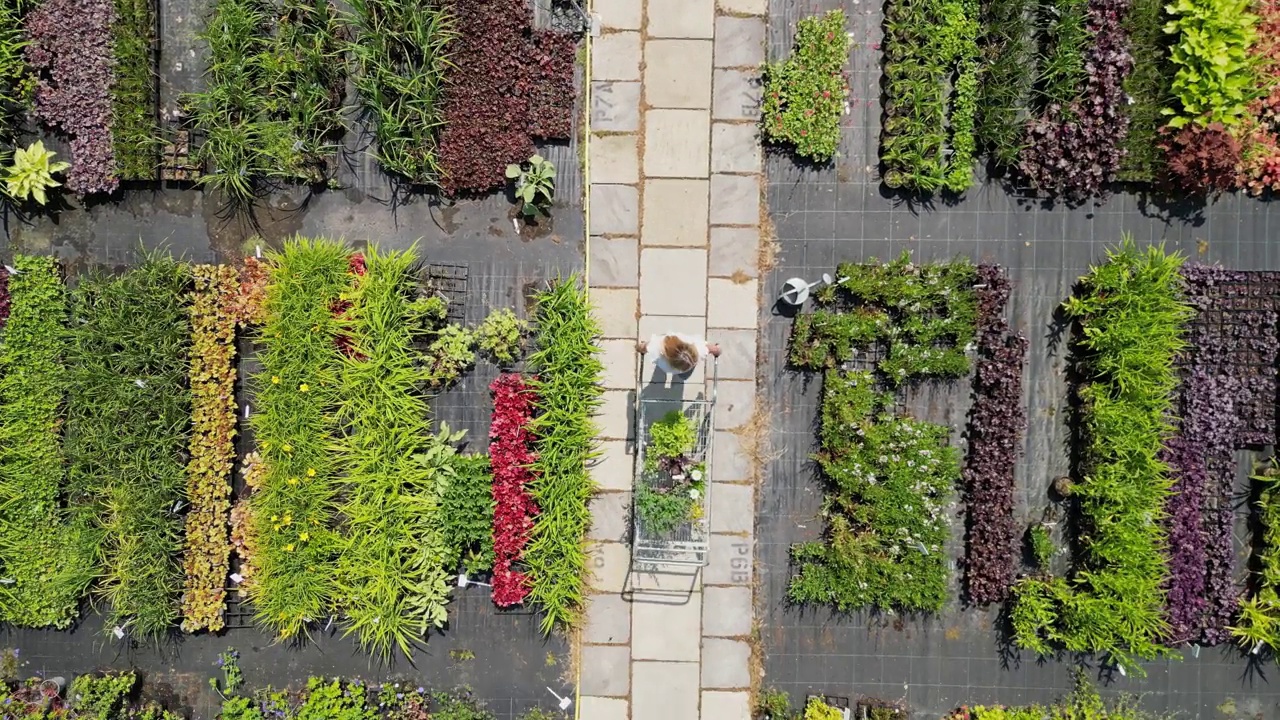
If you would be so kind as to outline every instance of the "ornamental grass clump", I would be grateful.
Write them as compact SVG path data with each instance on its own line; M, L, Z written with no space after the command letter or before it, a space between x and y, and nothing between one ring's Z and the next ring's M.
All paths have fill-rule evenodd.
M494 508L492 543L494 553L493 574L493 602L501 608L522 603L529 593L529 576L520 569L538 508L531 493L534 476L531 468L536 458L533 448L534 438L531 429L534 397L524 378L517 374L503 374L489 385L493 396L493 412L490 430L490 464L493 476L492 493Z
M1152 658L1162 653L1169 628L1165 620L1166 536L1162 519L1171 484L1161 451L1172 430L1170 419L1178 377L1173 360L1184 348L1184 326L1193 314L1184 299L1179 271L1184 259L1155 246L1140 252L1128 236L1119 248L1109 251L1107 263L1094 267L1082 280L1082 292L1065 302L1065 312L1079 323L1085 385L1078 390L1084 406L1085 474L1071 492L1080 510L1080 547L1075 574L1066 578L1025 578L1016 585L1012 617L1015 643L1044 656L1060 646L1070 652L1100 653L1132 669L1132 658Z
M582 601L586 558L584 540L592 519L587 503L597 489L586 466L595 455L596 428L592 418L601 402L603 365L598 357L600 328L592 314L590 302L575 275L537 295L535 323L537 328L535 349L527 361L537 374L531 385L536 413L530 427L536 439L530 495L539 509L524 556L531 585L529 598L543 610L542 630L547 634L557 625L572 625L577 621Z
M17 255L12 261L17 273L8 276L8 295L14 304L0 334L0 573L12 580L0 595L0 619L9 624L27 627L67 627L76 619L79 602L97 572L94 562L96 539L79 516L65 509L65 460L60 437L68 379L65 359L68 339L66 334L67 298L58 266L54 258Z
M65 440L73 507L95 523L101 569L98 593L108 603L107 627L126 627L135 635L158 636L170 630L179 618L179 597L183 588L181 507L187 502L186 458L191 439L192 404L188 380L191 339L189 307L190 267L157 253L118 277L96 274L81 278L72 295L68 364L70 368Z
M946 600L948 583L947 558L943 547L950 535L946 506L960 476L959 451L946 445L951 429L893 414L893 395L877 391L875 376L865 371L828 371L824 381L821 411L820 451L816 458L829 485L822 509L827 524L823 541L797 544L790 551L795 570L787 594L795 602L833 605L841 612L866 607L905 612L938 612Z
M840 121L849 92L847 65L851 42L846 28L847 20L843 10L833 10L823 15L804 18L798 22L793 53L788 59L765 66L761 131L765 141L790 145L799 157L821 163L829 162L836 154L840 139Z
M332 530L337 489L332 414L335 405L340 355L335 342L341 326L331 309L353 282L347 247L331 240L295 238L286 242L282 251L269 256L270 276L265 305L266 322L260 333L262 370L251 379L256 409L250 420L264 467L263 479L250 500L256 579L249 593L259 621L282 638L295 638L309 623L321 620L338 598L335 560L342 543Z
M1240 603L1238 620L1230 628L1231 636L1245 649L1253 653L1266 648L1273 655L1280 654L1280 464L1273 458L1270 465L1255 473L1251 478L1260 488L1256 508L1261 537L1254 540L1258 549L1254 574L1255 591Z
M123 180L155 180L159 163L158 75L156 68L158 45L156 34L156 9L154 0L114 0L115 13L111 27L111 46L114 59L111 89L112 136L117 175Z
M419 3L408 0L354 0L350 4L354 37L347 48L352 58L352 75L360 106L371 124L376 145L372 151L384 170L411 184L422 185L438 183L442 172L438 151L438 136L443 120L441 104L443 78L450 63L445 49L456 35L454 17L438 2Z
M224 627L223 613L231 547L229 535L231 475L235 459L236 412L235 385L235 331L237 323L234 302L240 288L237 269L224 265L197 265L191 270L194 281L190 307L192 342L189 376L192 398L192 431L187 468L187 493L189 508L185 521L186 533L183 563L186 577L182 599L182 629L188 633L204 629L215 633Z
M349 307L338 320L340 332L350 339L350 352L343 354L334 395L337 435L332 444L336 466L341 469L342 501L338 509L343 520L335 582L336 598L346 619L345 633L357 635L363 646L385 657L397 648L408 656L412 646L430 629L444 625L450 585L441 501L453 474L453 444L461 437L445 428L438 434L432 434L423 373L414 344L423 331L411 321L416 290L416 256L414 252L380 252L372 247L364 253L364 271L341 297ZM310 470L297 478L298 484L311 482Z

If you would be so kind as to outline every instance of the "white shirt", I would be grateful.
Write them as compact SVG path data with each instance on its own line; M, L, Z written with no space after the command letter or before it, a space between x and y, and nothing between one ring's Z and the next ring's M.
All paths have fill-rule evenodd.
M655 334L650 337L648 343L648 350L653 356L651 361L664 372L670 375L678 375L685 374L672 367L662 352L663 342L666 337L673 336L684 342L692 345L697 350L699 362L709 354L708 345L705 339L680 333L669 333L665 334ZM687 372L691 372L692 368Z

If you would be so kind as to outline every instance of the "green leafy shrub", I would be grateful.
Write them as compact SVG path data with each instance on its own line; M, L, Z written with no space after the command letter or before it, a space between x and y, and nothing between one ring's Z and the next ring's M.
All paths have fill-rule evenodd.
M866 371L829 371L824 381L821 415L821 450L816 458L829 484L823 512L827 525L823 541L793 545L791 553L796 569L787 594L795 602L831 604L843 611L867 606L909 612L935 612L942 608L947 592L947 559L943 547L950 535L945 506L960 476L959 451L946 445L950 428L892 415L893 397L877 392L875 378Z
M527 217L549 214L549 209L553 201L556 173L554 165L536 153L525 163L508 165L505 172L507 178L513 180L516 199L522 204L521 213Z
M571 276L536 296L536 348L527 361L537 375L532 384L537 415L531 423L537 457L530 492L539 510L523 556L531 583L529 598L543 610L542 630L549 633L557 624L572 625L577 621L582 600L586 556L583 541L592 519L587 504L596 488L586 465L596 455L594 414L600 403L602 364L598 357L600 332L585 291L579 288L578 276Z
M840 121L849 89L846 67L851 44L846 28L847 18L842 10L833 10L821 16L804 18L798 23L794 51L787 60L767 65L764 69L764 88L761 127L764 140L793 145L798 156L819 162L827 162L835 156L840 140Z
M178 511L186 498L186 455L190 440L191 398L187 383L191 338L188 310L190 267L159 255L151 255L139 266L118 277L96 274L81 278L72 295L68 412L65 439L73 504L94 520L102 545L98 553L103 570L98 590L110 606L106 627L127 625L134 634L156 637L170 630L179 616L179 598L184 578L180 556L183 523Z
M74 621L80 601L95 574L96 536L81 517L64 509L66 480L60 432L68 380L65 361L68 339L64 326L67 316L67 298L58 267L53 258L16 255L12 263L19 272L9 275L8 288L12 301L11 314L0 332L0 573L13 580L0 595L0 618L13 625L66 627Z
M819 310L797 317L793 331L789 359L794 366L807 369L833 368L853 358L854 352L885 344L887 351L878 362L878 369L892 386L917 377L958 377L971 369L967 351L976 336L977 307L973 287L976 276L975 267L963 258L947 263L914 264L906 252L890 263L842 264L837 267L837 281L820 289L816 294Z
M115 61L112 72L111 93L112 137L117 176L124 180L152 180L156 177L159 159L158 75L156 71L157 47L155 5L153 0L115 0L115 17L111 24L111 46Z
M345 491L340 513L345 520L335 584L347 622L346 632L358 634L362 645L386 657L395 646L408 656L413 642L445 622L450 578L446 568L448 552L440 501L453 470L447 459L459 435L432 434L414 343L420 334L412 325L416 256L410 252L380 252L372 247L364 253L366 270L342 296L349 306L340 319L340 332L350 338L355 351L345 356L338 373L334 419L339 430L334 460L345 472L340 481Z
M461 569L470 575L493 568L494 563L493 530L495 503L492 492L493 479L488 456L477 454L456 454L452 459L453 471L442 494L440 512L447 553L444 566L449 570Z
M705 490L705 459L695 455L699 430L691 418L678 410L673 410L648 428L648 440L644 454L644 482L637 484L634 497L635 514L647 532L658 535L667 535L683 525L701 518Z
M115 720L126 717L126 712L129 702L129 697L137 683L137 677L132 671L99 676L87 674L77 676L72 683L68 697L75 711L75 717L87 720Z
M332 530L336 492L331 413L335 404L340 356L335 346L340 324L331 309L352 282L348 249L335 241L297 238L286 242L281 252L271 254L265 311L267 319L260 333L262 370L251 379L256 408L250 420L261 456L264 474L250 500L255 578L249 593L259 621L282 638L296 637L308 623L318 621L329 611L336 592L335 556L341 545Z
M476 329L475 336L479 349L500 365L508 365L519 359L524 349L525 337L528 332L528 323L518 318L512 310L505 308L493 310Z
M1165 21L1165 0L1132 0L1132 5L1123 22L1129 37L1130 52L1133 57L1133 69L1123 81L1123 88L1130 101L1123 109L1129 120L1128 131L1123 141L1124 154L1117 179L1132 182L1153 182L1159 178L1164 166L1164 152L1160 145L1160 131L1166 120L1162 110L1171 105L1174 68L1169 59L1168 38L1163 29Z
M432 388L446 387L456 381L462 373L474 365L476 338L475 333L459 325L449 325L439 329L427 350L427 379Z
M1031 553L1037 569L1043 572L1048 572L1055 550L1049 530L1043 523L1034 523L1028 527L1027 535Z
M1172 88L1179 101L1178 107L1165 109L1165 114L1170 116L1169 125L1178 129L1193 121L1201 124L1220 123L1228 127L1237 123L1257 93L1254 69L1248 50L1255 40L1257 16L1251 13L1249 0L1175 0L1165 8L1172 19L1165 25L1165 33L1176 35L1169 58L1176 69Z
M1158 456L1171 430L1169 420L1177 377L1173 361L1184 347L1183 328L1193 313L1182 296L1179 269L1184 259L1155 246L1142 253L1127 236L1119 248L1108 252L1108 261L1082 278L1082 292L1065 303L1066 313L1081 324L1084 370L1090 382L1081 389L1088 473L1071 491L1081 510L1081 563L1072 579L1025 578L1016 585L1012 621L1016 644L1044 655L1060 644L1071 652L1104 653L1130 667L1130 657L1150 658L1162 653L1162 638L1166 637L1164 578L1166 574L1162 513L1171 483L1167 466Z
M761 720L787 720L791 717L790 698L787 692L769 688L760 691L757 697L755 717Z

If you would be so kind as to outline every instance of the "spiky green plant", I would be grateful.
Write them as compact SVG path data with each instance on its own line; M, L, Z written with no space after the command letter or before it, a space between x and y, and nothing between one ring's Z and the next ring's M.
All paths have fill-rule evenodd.
M343 297L350 305L342 320L342 332L352 340L352 350L341 363L336 390L336 420L341 431L334 445L345 491L340 509L344 522L336 579L348 634L357 634L362 645L386 657L396 647L408 656L414 643L446 621L450 576L445 562L449 552L444 538L440 499L454 471L449 459L459 434L431 433L424 377L414 345L423 331L411 321L416 288L414 252L381 252L372 247L365 252L366 272Z
M298 238L287 241L282 251L271 254L265 311L267 318L261 332L260 372L251 379L257 408L250 420L266 472L249 504L255 539L255 581L249 592L260 622L285 639L294 637L329 612L336 597L335 560L341 544L333 531L336 489L331 414L335 403L340 357L335 341L341 326L331 309L355 278L349 273L349 249L331 240Z
M1085 370L1091 381L1082 390L1087 460L1085 476L1072 493L1080 505L1082 532L1080 564L1072 578L1026 578L1016 585L1012 619L1017 644L1042 654L1058 644L1072 652L1104 653L1132 668L1131 657L1151 658L1161 653L1168 628L1164 620L1166 568L1162 511L1171 486L1167 466L1158 455L1171 431L1170 414L1177 377L1173 361L1184 346L1183 329L1193 312L1183 298L1179 271L1184 259L1155 246L1141 252L1127 235L1118 249L1109 251L1107 261L1082 278L1083 291L1065 303L1066 313L1081 323Z
M72 293L69 389L66 443L73 506L94 518L101 545L98 557L103 569L99 592L110 606L107 626L128 626L135 635L159 636L176 623L183 575L179 554L182 543L181 503L185 502L185 457L190 435L191 400L186 378L191 339L187 314L189 267L161 254L151 254L140 265L119 276L95 274L82 278Z
M556 625L572 625L577 621L582 600L586 557L584 543L591 517L587 504L596 489L586 465L595 455L596 428L592 418L601 401L600 328L591 311L591 306L576 275L555 284L537 297L535 350L527 360L537 374L531 384L536 398L536 416L532 423L537 455L530 491L539 509L524 556L531 582L530 600L543 610L542 631L548 634Z
M0 335L0 573L13 582L0 587L0 618L13 625L66 627L74 620L79 602L94 576L94 539L81 522L62 507L65 478L64 456L60 437L67 381L65 362L67 299L57 264L52 258L17 255L13 262L18 271L7 279L13 309Z

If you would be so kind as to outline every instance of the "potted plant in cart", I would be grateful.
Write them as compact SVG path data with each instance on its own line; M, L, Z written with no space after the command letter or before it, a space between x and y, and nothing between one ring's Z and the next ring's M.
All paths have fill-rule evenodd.
M701 519L703 511L703 499L706 488L706 464L704 459L697 457L697 430L692 419L679 411L673 410L652 425L649 431L650 440L642 468L646 481L638 484L635 494L635 513L649 532L661 535L669 534L685 523Z

